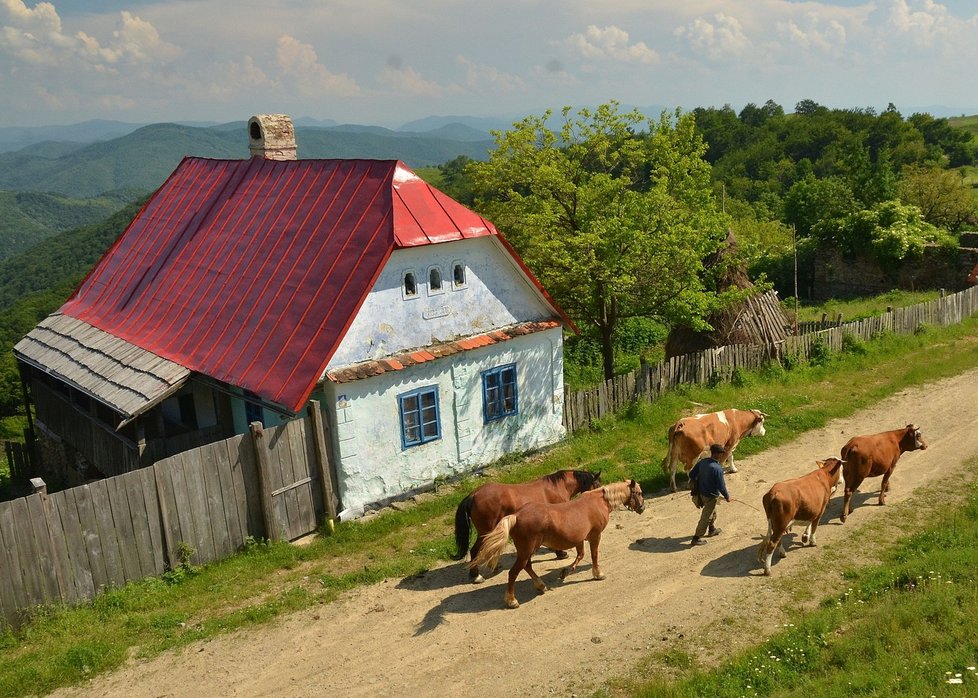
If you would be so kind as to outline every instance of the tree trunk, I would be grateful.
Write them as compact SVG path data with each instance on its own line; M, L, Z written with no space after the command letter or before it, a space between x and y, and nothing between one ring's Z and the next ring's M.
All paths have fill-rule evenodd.
M614 333L614 327L604 324L599 327L601 337L601 347L603 362L604 379L608 380L614 377L614 343L613 339Z

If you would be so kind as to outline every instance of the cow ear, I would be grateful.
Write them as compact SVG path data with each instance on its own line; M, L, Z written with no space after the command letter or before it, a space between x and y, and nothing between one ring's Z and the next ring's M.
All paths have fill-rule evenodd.
M824 468L826 461L822 460L816 460L816 463L819 468Z

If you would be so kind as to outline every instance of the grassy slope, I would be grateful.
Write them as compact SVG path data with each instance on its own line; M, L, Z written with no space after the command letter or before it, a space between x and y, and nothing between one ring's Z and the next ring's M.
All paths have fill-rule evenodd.
M6 660L0 666L0 696L45 692L121 665L129 655L148 656L241 627L259 624L282 613L330 601L344 590L385 578L410 576L445 562L453 552L452 515L460 497L478 483L472 478L405 511L385 513L366 522L341 524L333 536L320 538L306 548L256 543L234 558L199 569L177 569L161 579L151 579L109 592L79 609L44 609L22 631L0 635L0 648ZM791 440L796 433L825 424L829 419L851 413L903 387L978 367L978 322L971 321L961 326L904 338L889 337L867 345L856 345L853 352L824 366L801 366L791 371L771 370L761 375L740 376L739 385L693 388L638 408L620 419L609 419L592 432L580 434L545 453L529 459L515 458L496 477L517 482L565 467L600 468L609 479L626 475L638 478L647 491L665 486L659 463L664 453L666 426L694 402L704 409L714 405L755 406L776 416L765 439L744 441L744 456Z

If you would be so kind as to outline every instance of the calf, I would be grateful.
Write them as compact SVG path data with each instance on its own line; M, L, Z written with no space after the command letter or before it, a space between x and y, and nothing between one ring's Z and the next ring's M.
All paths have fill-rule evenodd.
M836 458L830 458L823 461L816 461L819 468L803 476L777 483L765 494L762 501L768 524L768 533L758 549L758 561L763 563L765 575L771 575L771 562L775 550L779 550L781 558L787 556L782 539L794 523L808 524L801 538L802 545L816 546L815 535L819 522L827 507L832 493L837 488L844 462Z
M729 472L737 472L732 454L742 438L753 435L760 436L765 435L764 420L767 415L757 410L728 409L711 413L694 415L681 419L671 426L668 433L669 449L661 465L666 473L670 475L670 485L673 492L677 491L676 474L678 463L683 463L686 474L714 442L723 445L725 450L722 464L729 465Z
M883 475L878 503L884 506L890 478L897 462L903 452L927 448L919 428L909 423L905 428L868 435L855 436L842 447L841 456L845 463L843 474L845 482L844 501L840 521L845 522L850 510L850 502L853 495L865 478Z

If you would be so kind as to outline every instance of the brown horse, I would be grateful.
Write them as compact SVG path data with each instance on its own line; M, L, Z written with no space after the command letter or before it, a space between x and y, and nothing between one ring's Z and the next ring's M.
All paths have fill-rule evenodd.
M471 570L483 566L495 568L510 536L516 547L516 560L509 573L505 601L507 608L517 608L519 604L515 597L514 588L517 575L525 569L530 576L537 591L542 594L550 589L533 570L531 557L542 544L555 549L575 547L577 554L573 562L560 571L560 579L564 580L568 574L575 571L584 554L584 541L589 542L593 578L598 580L606 578L599 568L598 549L601 536L609 521L611 511L620 504L640 514L644 511L644 500L641 488L633 479L609 484L597 490L589 491L568 502L556 504L529 503L514 514L506 515L485 538L482 549L469 564Z
M454 560L460 560L470 553L470 559L475 559L479 552L486 534L495 528L502 518L531 502L552 503L566 502L576 495L600 486L600 473L578 470L560 470L533 481L515 484L488 483L479 487L462 500L458 506L455 518L455 534L457 550ZM473 583L480 583L484 580L477 568L470 569L470 577ZM469 551L470 525L475 527L477 535L475 542Z

